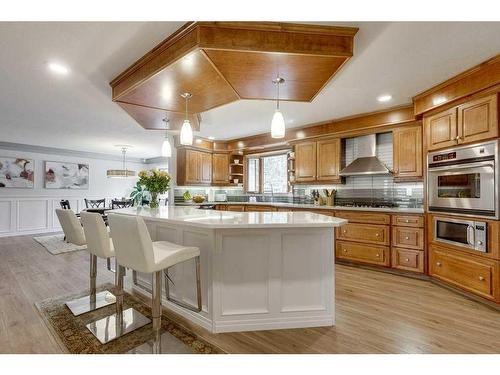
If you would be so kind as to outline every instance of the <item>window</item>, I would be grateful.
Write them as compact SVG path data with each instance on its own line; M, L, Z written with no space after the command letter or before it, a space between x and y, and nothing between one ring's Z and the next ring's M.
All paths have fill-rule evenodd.
M283 154L265 156L265 155L249 157L247 167L247 192L270 194L284 194L288 192L287 154L283 152Z

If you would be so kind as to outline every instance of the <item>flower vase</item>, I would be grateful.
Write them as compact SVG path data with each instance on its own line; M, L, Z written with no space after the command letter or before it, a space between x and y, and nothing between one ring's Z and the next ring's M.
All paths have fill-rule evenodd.
M151 197L150 204L149 203L150 208L155 209L159 207L158 193L154 192L150 192Z

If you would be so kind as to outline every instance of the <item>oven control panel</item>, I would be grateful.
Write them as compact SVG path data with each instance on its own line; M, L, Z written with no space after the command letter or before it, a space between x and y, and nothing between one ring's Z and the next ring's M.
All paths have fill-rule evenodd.
M432 160L434 162L446 161L456 159L456 152L450 152L443 154L433 155Z

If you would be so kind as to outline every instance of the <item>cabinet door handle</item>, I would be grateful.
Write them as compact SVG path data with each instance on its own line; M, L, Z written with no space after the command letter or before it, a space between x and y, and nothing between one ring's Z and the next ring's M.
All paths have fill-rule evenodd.
M345 249L342 251L345 253L347 253L347 250Z
M377 253L376 256L377 258L380 257L380 254Z
M436 266L441 267L442 263L440 262L436 262Z
M406 235L405 240L409 240L409 236L407 236Z
M405 258L405 262L409 262L409 258Z
M479 276L479 280L482 281L486 280L485 279L483 276Z
M378 237L381 235L378 233L376 233L375 236Z
M347 233L347 230L344 229L343 232L344 234Z
M405 223L409 223L409 220L407 219L406 218Z

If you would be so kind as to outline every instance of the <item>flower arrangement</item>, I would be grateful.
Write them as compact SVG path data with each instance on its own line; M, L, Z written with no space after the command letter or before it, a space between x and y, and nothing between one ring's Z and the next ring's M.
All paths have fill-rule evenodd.
M150 208L156 208L159 206L158 197L159 194L164 194L169 188L171 177L166 171L160 170L154 168L150 170L143 170L138 173L139 179L138 183L146 188L146 190L150 192L151 195Z

